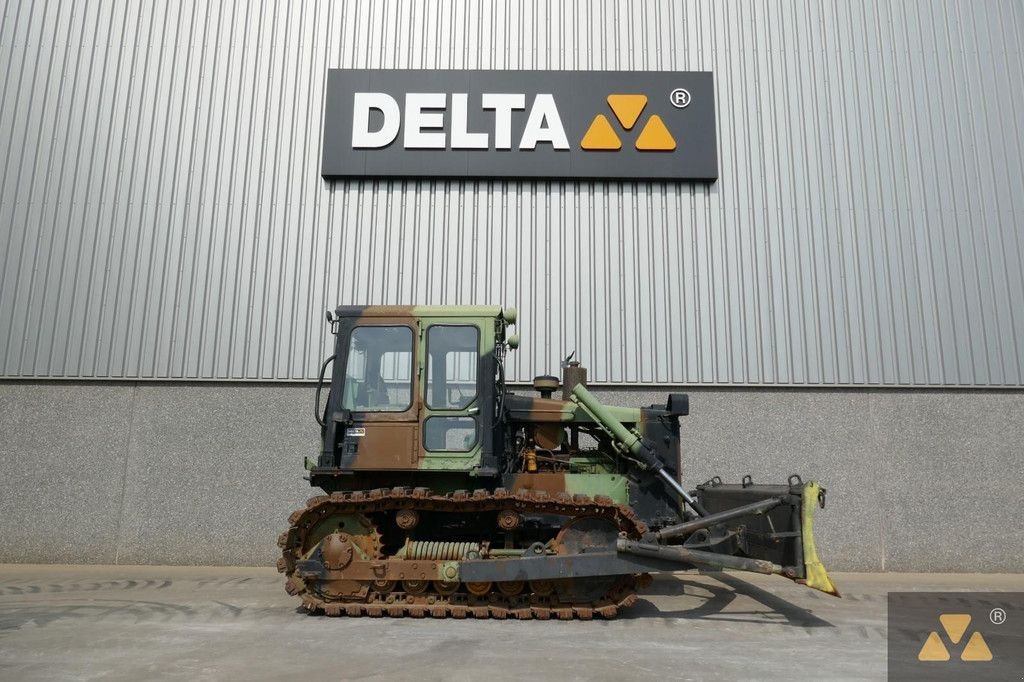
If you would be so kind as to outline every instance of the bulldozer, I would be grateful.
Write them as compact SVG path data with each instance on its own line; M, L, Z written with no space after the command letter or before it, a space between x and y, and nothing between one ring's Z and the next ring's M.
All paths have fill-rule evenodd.
M736 570L778 575L837 596L838 592L817 555L813 533L814 511L824 506L826 490L794 474L780 484L755 484L748 475L740 483L725 483L717 477L689 489L681 484L680 418L689 415L689 397L682 393L668 393L664 403L638 409L605 405L587 388L587 370L571 355L562 362L561 376L536 376L528 395L510 391L505 375L506 355L520 346L514 308L479 306L342 306L326 313L335 347L320 369L314 412L322 434L320 455L304 460L310 485L323 491L290 516L288 529L278 539L286 589L307 611L335 616L560 619L612 618L635 602L653 573L692 570Z

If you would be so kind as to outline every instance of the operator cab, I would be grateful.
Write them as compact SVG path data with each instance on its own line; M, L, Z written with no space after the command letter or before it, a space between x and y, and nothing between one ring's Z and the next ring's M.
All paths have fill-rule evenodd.
M317 408L323 435L323 449L312 474L338 476L360 472L405 470L412 471L430 470L490 475L496 473L495 453L501 450L500 430L494 429L496 398L502 390L506 326L514 322L514 312L497 307L399 306L339 307L329 318L336 337L333 362L329 396L321 416L319 396Z

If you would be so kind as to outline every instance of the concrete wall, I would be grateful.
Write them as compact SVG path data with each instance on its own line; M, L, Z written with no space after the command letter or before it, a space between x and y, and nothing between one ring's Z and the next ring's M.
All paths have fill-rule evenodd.
M271 564L276 557L275 541L289 513L311 494L302 477L302 457L317 451L310 385L0 382L0 561L203 564ZM757 482L777 481L794 472L824 481L830 491L817 529L824 559L835 570L952 571L1021 571L1024 534L1020 485L1024 478L1024 395L1020 392L873 390L692 389L692 416L684 421L684 479L691 485L717 474L733 480L749 472ZM599 390L598 395L611 403L639 405L662 401L665 391Z

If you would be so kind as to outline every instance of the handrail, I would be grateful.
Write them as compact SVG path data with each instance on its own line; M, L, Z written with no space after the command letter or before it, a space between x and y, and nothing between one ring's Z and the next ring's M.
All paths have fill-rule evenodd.
M337 358L336 354L333 354L325 360L320 369L315 397L314 414L316 420L321 427L325 427L326 423L326 413L327 405L322 413L320 409L321 394L325 375L327 367Z

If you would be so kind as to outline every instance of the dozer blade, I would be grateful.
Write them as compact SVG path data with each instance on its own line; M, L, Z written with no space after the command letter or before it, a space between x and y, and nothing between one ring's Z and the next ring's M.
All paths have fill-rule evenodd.
M805 571L804 583L808 586L837 597L841 596L827 572L817 553L815 540L813 532L813 522L816 508L820 499L823 505L824 495L824 489L816 482L808 482L804 489L801 519L804 563Z
M835 596L840 596L818 555L813 532L814 515L818 506L824 507L825 491L817 482L805 482L793 475L787 485L754 485L747 476L741 484L722 484L717 478L697 487L697 498L710 515L705 519L697 519L675 527L684 529L684 533L663 529L658 535L661 542L684 535L683 548L770 562L781 570L773 571L813 588ZM725 520L701 528L714 518Z

